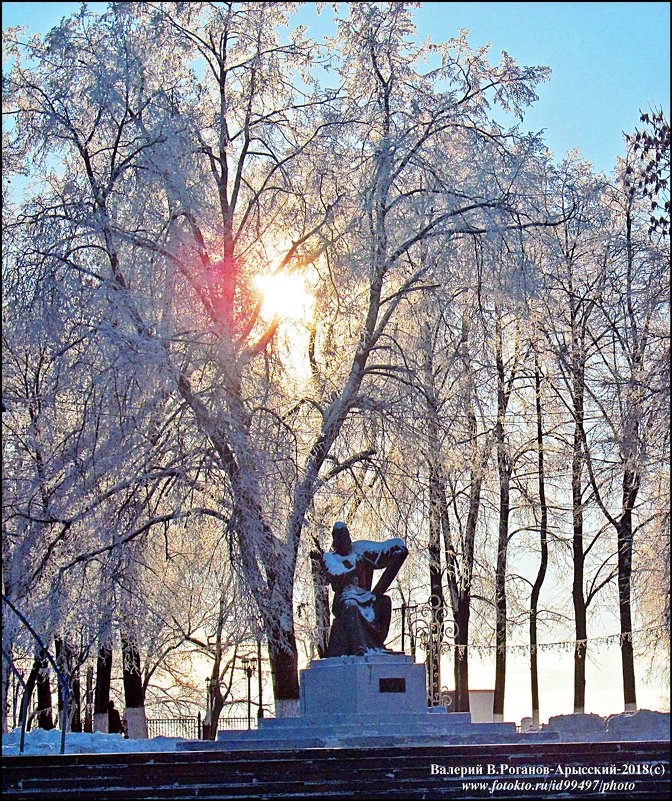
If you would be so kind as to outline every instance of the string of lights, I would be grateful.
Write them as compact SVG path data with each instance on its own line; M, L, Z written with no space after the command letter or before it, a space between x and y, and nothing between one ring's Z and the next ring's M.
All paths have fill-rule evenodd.
M500 652L505 651L515 653L522 653L550 651L559 651L572 652L578 649L580 654L585 652L589 646L620 645L625 641L633 641L636 635L651 633L665 630L667 626L659 625L627 632L578 640L574 639L545 643L540 643L534 646L530 644L509 644L502 646L482 644L456 645L452 643L445 643L443 647L447 650L455 649L462 655L467 651L479 653L484 652L490 652L496 650Z

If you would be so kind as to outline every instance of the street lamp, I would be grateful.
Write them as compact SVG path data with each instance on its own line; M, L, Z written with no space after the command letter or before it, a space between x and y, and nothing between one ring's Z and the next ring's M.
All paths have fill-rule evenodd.
M251 678L255 671L257 660L256 656L242 656L241 661L242 667L247 677L247 726L248 730L251 729Z
M413 626L412 615L417 609L419 605L407 603L402 598L402 604L393 611L401 611L401 651L405 654L406 640L406 633L408 628L408 633L413 661L415 661L415 634Z
M259 670L258 675L258 704L257 719L264 717L263 697L262 672L261 640L257 639L257 658ZM257 724L257 725L259 729L259 724Z

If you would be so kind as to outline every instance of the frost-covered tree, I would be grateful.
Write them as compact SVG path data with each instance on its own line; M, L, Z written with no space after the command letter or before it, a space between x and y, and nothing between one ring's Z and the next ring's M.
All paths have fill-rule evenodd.
M574 156L562 164L556 175L554 192L549 195L550 202L573 212L563 226L550 231L545 240L544 264L546 288L541 300L545 319L539 324L555 362L549 381L566 410L568 423L567 442L571 467L567 479L571 494L571 530L572 600L575 634L574 665L574 712L583 713L585 706L586 650L588 646L588 610L600 590L612 581L615 574L609 554L605 557L602 547L604 530L588 520L593 498L588 466L591 431L595 430L596 421L587 386L598 347L591 337L591 327L605 282L602 232L607 220L606 211L600 203L603 186L592 174L588 166Z
M184 515L218 518L230 539L231 561L259 610L269 647L278 715L293 709L298 693L293 579L311 505L327 483L371 455L358 439L348 439L349 421L363 410L381 370L373 361L402 302L431 286L435 262L420 257L424 243L534 224L513 176L521 167L520 153L508 149L513 135L501 130L488 115L491 101L517 114L535 98L534 85L548 74L541 68L520 68L506 53L500 65L489 63L486 50L471 51L464 35L443 45L415 46L410 4L351 3L327 54L342 83L331 92L319 89L310 71L319 50L291 20L294 4L118 3L97 19L84 9L44 37L24 42L10 30L5 49L14 63L5 81L5 101L14 121L7 140L14 171L26 170L38 179L9 220L18 242L7 265L11 275L28 275L32 293L48 278L76 308L71 317L86 316L82 342L100 353L91 363L93 392L105 374L118 418L108 431L119 440L102 453L113 468L77 507L87 520L90 548L80 541L58 567L67 573ZM299 275L314 283L314 314L308 325L305 353L311 379L294 374L301 327L266 309L257 278ZM206 505L191 506L189 493L207 476L214 488ZM75 513L51 510L52 527L67 526ZM71 455L64 454L59 467L72 479ZM118 400L113 389L123 376L124 389ZM92 526L96 511L105 518L99 529Z
M605 285L598 305L600 317L593 326L590 335L598 355L602 374L589 390L606 426L606 442L595 448L596 454L588 463L595 500L616 535L618 598L625 711L637 709L634 657L635 617L632 600L635 541L665 509L654 496L649 496L647 484L655 479L653 466L658 462L667 437L663 432L667 416L662 400L665 394L661 381L660 362L665 350L665 328L669 305L669 252L651 243L647 233L648 220L639 203L617 174L617 182L609 193L608 202L614 216L611 227L605 230Z

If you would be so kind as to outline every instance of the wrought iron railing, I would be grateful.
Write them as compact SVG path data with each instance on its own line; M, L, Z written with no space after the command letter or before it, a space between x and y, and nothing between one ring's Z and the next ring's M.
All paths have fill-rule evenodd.
M411 656L416 659L416 646L420 646L426 653L425 662L427 674L427 682L428 704L432 706L443 704L440 666L441 654L446 653L453 644L457 633L457 626L452 617L452 609L434 594L425 603L404 603L394 611L401 612L401 650L406 653L406 639L408 635Z
M147 719L148 736L151 738L159 736L172 737L183 737L187 739L201 739L202 734L201 725L201 720L200 715L197 717L188 717L157 719Z

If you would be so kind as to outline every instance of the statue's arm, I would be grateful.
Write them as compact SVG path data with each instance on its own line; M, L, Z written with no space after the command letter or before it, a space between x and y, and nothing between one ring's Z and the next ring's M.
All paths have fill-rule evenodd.
M352 583L352 578L355 573L355 560L348 558L338 557L331 553L327 552L322 554L322 559L327 579L334 592L338 593L343 590L345 586Z

